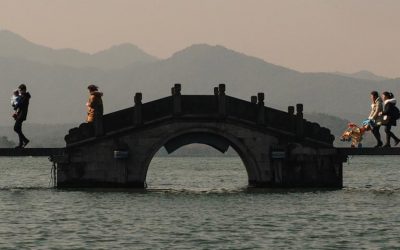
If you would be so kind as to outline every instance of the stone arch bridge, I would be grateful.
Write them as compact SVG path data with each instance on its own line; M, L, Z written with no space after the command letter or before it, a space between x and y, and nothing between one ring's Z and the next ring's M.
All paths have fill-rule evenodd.
M142 93L137 93L134 98L135 106L99 117L93 124L84 123L77 128L71 129L65 139L67 144L64 156L52 157L57 166L57 187L144 187L148 168L153 157L160 148L164 146L169 154L182 146L194 143L206 144L224 153L229 147L233 148L241 158L247 172L249 185L253 187L319 187L342 188L342 164L346 159L336 153L333 149L334 136L327 129L303 119L303 106L297 103L296 107L290 106L286 112L266 107L264 103L264 93L259 93L247 101L225 95L225 85L221 84L215 88L213 95L181 95L181 84L175 84L170 96L147 103L142 103Z

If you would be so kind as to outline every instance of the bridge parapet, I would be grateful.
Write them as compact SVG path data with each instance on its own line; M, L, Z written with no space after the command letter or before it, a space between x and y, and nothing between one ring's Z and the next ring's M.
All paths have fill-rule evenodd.
M297 105L297 114L294 113L294 107L289 107L287 112L282 111L264 106L264 94L260 93L256 96L252 96L251 101L247 101L225 95L225 85L220 83L219 87L214 89L214 95L181 95L181 84L175 84L171 91L173 96L167 97L141 104L141 95L139 92L135 97L135 106L104 115L102 120L104 132L102 135L106 135L120 130L129 129L133 129L155 123L162 120L172 119L209 120L231 122L241 122L258 130L270 130L284 137L291 137L288 140L301 142L306 141L312 141L326 147L332 147L334 138L328 129L322 128L316 123L306 121L303 117L303 109L302 105ZM71 129L65 139L68 145L96 137L95 129L93 124L84 123L77 128Z

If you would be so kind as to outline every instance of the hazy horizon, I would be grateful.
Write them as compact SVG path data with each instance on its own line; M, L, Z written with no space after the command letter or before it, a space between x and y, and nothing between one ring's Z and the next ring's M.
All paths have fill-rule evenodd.
M308 0L288 1L267 1L249 0L245 2L238 0L195 0L191 1L179 0L164 1L158 0L139 1L117 0L56 1L48 0L27 1L19 0L0 0L0 28L14 32L35 43L53 48L71 48L90 53L103 50L117 44L128 43L136 45L148 53L163 59L184 48L194 44L220 45L267 61L303 72L339 72L351 73L366 70L388 77L399 77L400 52L398 48L400 43L400 34L396 31L400 24L398 13L400 6L400 1L390 0L375 1L371 0L327 1Z
M156 58L160 60L164 60L170 58L175 54L179 52L194 46L199 45L206 45L213 46L213 45L206 43L191 44L186 47L181 48L176 51L172 52L170 56L165 58L160 58L148 52L135 44L126 42L126 43L113 44L107 47L105 47L96 51L86 51L75 48L56 48L43 44L36 43L30 40L26 40L29 42L36 45L56 50L67 50L72 49L84 54L93 55L109 50L116 47L126 45L130 45L135 46L141 50L145 53ZM393 79L399 78L400 76L390 77L385 75L381 75L373 71L366 69L361 69L352 72L336 71L321 71L321 73L331 73L336 74L353 77L358 73L362 73L365 72L375 74L379 77L382 77L388 79L392 78ZM0 32L4 31L5 32L10 32L21 37L23 39L28 39L21 35L10 30L0 28ZM240 51L235 51L246 55L264 60L265 62L274 64L274 63L262 58L260 58L254 55L245 54L244 52ZM274 65L280 66L301 72L301 71L291 68L285 65L280 65L276 64ZM228 49L232 49L222 44L217 44L214 46L221 46ZM320 73L317 71L310 71L304 73Z

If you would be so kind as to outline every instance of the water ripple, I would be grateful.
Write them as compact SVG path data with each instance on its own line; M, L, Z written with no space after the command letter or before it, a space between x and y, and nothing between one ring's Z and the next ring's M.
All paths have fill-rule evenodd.
M148 176L149 190L105 189L79 189L59 190L48 187L51 164L41 158L0 158L0 181L0 248L19 249L171 249L338 249L400 249L400 173L397 167L400 162L398 158L391 158L357 157L352 159L351 165L344 168L345 186L343 190L296 189L248 189L246 171L238 158L183 158L153 159Z

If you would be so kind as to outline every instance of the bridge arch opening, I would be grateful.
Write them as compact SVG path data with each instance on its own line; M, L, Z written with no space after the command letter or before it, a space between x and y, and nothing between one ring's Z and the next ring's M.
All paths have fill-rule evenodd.
M148 188L183 189L208 190L213 189L227 189L227 190L244 188L247 187L249 178L252 174L250 157L246 155L241 145L236 144L226 136L208 132L189 132L169 137L168 139L164 140L157 145L149 158L146 171L146 181Z

